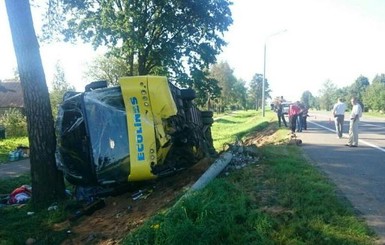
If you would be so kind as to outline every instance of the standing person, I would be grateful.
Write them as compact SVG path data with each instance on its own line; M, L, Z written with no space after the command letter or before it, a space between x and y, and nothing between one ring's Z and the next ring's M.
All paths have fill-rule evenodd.
M297 103L299 104L297 104L299 108L299 113L297 115L297 121L296 119L297 127L297 132L302 132L303 126L303 117L302 119L303 115L303 108L304 108L302 103L298 102Z
M302 126L304 130L307 130L307 117L309 116L308 113L308 107L305 105L303 105L303 107L302 114L303 112L302 119Z
M296 129L296 123L298 115L300 111L300 109L298 105L298 102L294 102L296 103L291 104L289 108L289 118L291 127L291 131L293 135L294 134Z
M282 101L279 101L277 105L276 106L276 112L277 114L279 127L281 127L281 120L284 124L286 128L287 126L287 125L284 114L283 115L283 110Z
M337 133L338 138L342 139L343 130L344 116L346 109L346 104L342 102L342 98L338 98L337 103L334 104L333 109L332 111L335 122L336 133Z
M358 145L358 127L360 119L360 118L362 115L362 109L359 103L358 102L357 98L353 97L351 100L351 102L353 106L350 116L349 135L349 140L347 145L346 143L346 146L353 147L357 147Z

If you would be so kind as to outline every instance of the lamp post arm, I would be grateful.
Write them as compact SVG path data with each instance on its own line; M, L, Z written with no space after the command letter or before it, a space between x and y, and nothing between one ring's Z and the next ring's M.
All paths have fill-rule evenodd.
M287 31L287 29L283 29L283 30L277 32L269 35L269 36L266 37L265 44L268 38L269 39L271 37L278 35Z

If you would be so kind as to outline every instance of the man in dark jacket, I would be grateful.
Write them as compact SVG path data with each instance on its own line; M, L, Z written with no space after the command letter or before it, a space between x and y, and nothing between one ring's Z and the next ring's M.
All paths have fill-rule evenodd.
M287 126L287 125L284 114L283 115L283 110L282 101L279 101L277 105L276 106L276 112L277 114L279 127L281 127L281 120L284 124L286 128Z

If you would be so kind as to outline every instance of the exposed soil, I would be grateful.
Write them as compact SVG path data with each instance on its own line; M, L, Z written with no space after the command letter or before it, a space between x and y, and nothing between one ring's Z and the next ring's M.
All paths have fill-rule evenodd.
M116 244L128 233L139 226L146 220L163 209L173 204L175 200L181 197L186 189L192 185L207 169L214 160L206 158L187 170L182 171L175 175L155 181L149 184L153 190L148 197L136 200L133 200L132 196L133 192L128 192L118 196L108 197L104 199L106 206L89 216L84 216L73 222L68 221L55 225L55 229L68 233L68 239L62 243L63 245L78 244Z
M144 223L150 217L173 204L176 200L180 198L187 189L193 185L208 168L215 159L204 159L192 167L173 176L157 180L150 184L149 186L153 187L153 191L149 196L144 199L133 200L132 196L133 192L128 192L119 196L109 197L104 199L106 206L89 216L85 216L73 222L69 221L54 225L56 229L67 233L68 239L63 242L62 245L82 244L93 244L106 245L117 244L131 231ZM270 140L276 130L276 126L271 124L262 132L257 132L249 137L244 143L246 145L261 145Z

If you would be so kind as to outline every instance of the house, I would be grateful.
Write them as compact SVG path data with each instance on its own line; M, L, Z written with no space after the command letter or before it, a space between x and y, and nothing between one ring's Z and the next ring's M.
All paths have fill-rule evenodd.
M11 80L5 80L1 81L0 79L0 116L4 114L8 109L14 108L20 110L24 115L24 104L23 93L22 89L21 84L19 81Z

